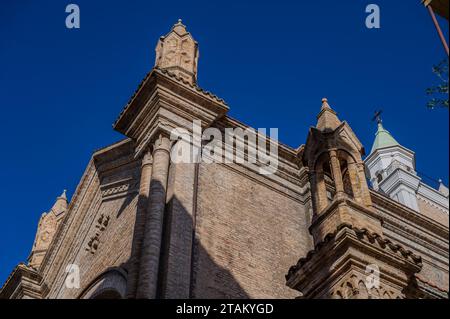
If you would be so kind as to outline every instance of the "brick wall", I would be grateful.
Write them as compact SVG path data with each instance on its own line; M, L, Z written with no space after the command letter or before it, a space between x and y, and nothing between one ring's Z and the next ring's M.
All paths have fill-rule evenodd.
M222 165L210 164L201 164L199 172L199 180L196 219L196 238L194 260L194 284L193 297L200 298L292 298L299 294L285 286L285 275L290 266L311 249L312 241L307 229L310 221L304 204L275 190L267 185Z

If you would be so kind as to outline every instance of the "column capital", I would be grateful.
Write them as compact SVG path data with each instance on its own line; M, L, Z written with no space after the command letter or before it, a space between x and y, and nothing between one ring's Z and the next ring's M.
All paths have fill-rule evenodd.
M144 154L142 158L142 162L141 166L143 167L147 165L152 165L153 163L153 158L152 153L150 149L147 149Z
M329 156L332 157L337 157L337 149L335 148L331 149L329 151Z
M166 134L162 134L162 133L158 135L158 136L153 142L153 153L157 152L158 151L165 151L170 153L172 142Z
M365 167L365 166L364 162L355 162L355 164L358 168L359 169L364 169Z

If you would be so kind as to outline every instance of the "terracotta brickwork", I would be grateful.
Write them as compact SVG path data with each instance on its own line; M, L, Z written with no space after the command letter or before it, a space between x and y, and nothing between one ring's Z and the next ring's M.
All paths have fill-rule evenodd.
M285 270L297 257L298 252L305 254L312 247L312 242L307 230L309 223L309 216L302 199L301 188L298 189L297 199L288 196L273 188L269 181L259 180L247 176L235 168L212 165L201 165L199 174L198 203L196 221L196 253L194 267L194 296L200 298L293 298L297 294L285 286L284 281Z
M197 86L198 45L180 20L158 43L155 67L146 76L114 124L114 128L126 138L94 153L70 201L62 195L40 222L28 264L18 264L0 291L0 298L345 298L448 298L448 271L449 251L448 214L419 199L420 212L407 207L379 192L370 189L365 176L364 148L348 123L340 119L324 98L315 126L310 128L305 145L294 148L279 143L277 149L278 166L273 174L260 174L257 164L237 163L174 162L171 149L181 142L169 138L175 127L193 133L192 121L201 121L201 129L216 128L221 132L228 128L245 130L249 127L227 115L229 108L223 100ZM367 265L377 265L381 275L379 285L371 288L366 285ZM238 153L237 147L232 145L232 154Z

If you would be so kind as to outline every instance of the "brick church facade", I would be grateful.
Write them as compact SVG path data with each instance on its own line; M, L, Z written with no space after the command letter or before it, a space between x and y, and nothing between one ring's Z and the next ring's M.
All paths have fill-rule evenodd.
M191 133L193 121L201 121L202 129L213 127L223 132L226 128L247 130L247 126L227 115L228 107L225 101L197 86L198 45L180 20L157 44L155 66L142 82L114 124L114 129L123 134L124 139L94 153L70 201L64 192L40 219L35 240L28 262L18 264L0 290L0 298L275 298L448 298L449 280L449 244L448 189L442 183L437 190L425 184L415 170L414 152L400 145L379 121L376 139L369 155L363 161L364 148L347 122L341 120L325 98L318 109L317 124L310 128L306 143L295 149L278 143L278 166L274 174L260 174L254 166L243 163L176 163L171 159L172 149L177 142L170 139L171 131L180 127ZM68 278L76 273L79 280L75 286L68 285Z

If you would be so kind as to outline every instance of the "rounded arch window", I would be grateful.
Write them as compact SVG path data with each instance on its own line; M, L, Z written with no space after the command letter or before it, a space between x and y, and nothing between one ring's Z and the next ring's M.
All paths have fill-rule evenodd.
M352 198L356 197L355 196L354 191L355 184L359 184L359 179L356 172L353 170L355 169L354 165L356 161L352 155L347 151L340 149L338 152L338 156L343 185L344 190L345 194ZM353 171L351 172L351 168Z
M382 176L381 172L378 172L376 175L377 182L379 183L383 180L383 176Z

